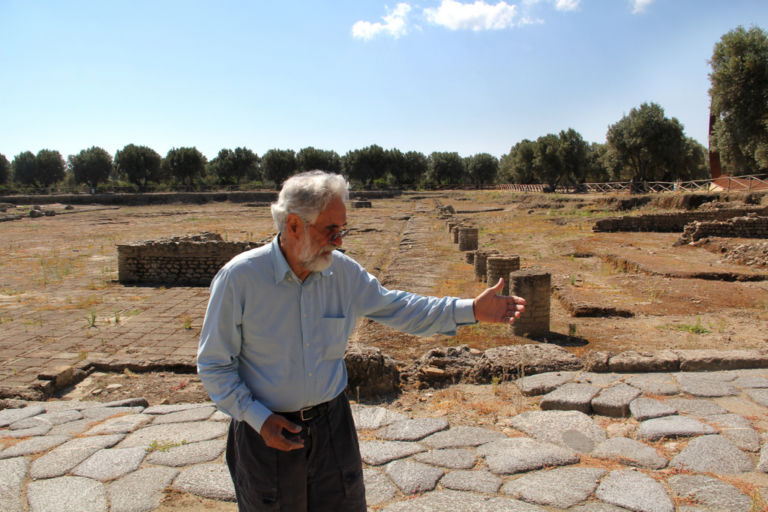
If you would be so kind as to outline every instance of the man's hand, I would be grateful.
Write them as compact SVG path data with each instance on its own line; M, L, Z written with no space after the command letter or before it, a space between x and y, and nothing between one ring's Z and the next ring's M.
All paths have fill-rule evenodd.
M516 296L502 296L496 295L503 289L504 281L501 277L496 285L487 289L475 298L473 306L476 320L480 322L513 323L525 309L526 300Z
M262 426L260 433L266 445L272 448L284 451L289 451L299 449L303 447L304 443L303 439L296 437L286 437L283 431L283 429L293 434L299 434L303 428L289 421L284 417L273 413L267 419Z

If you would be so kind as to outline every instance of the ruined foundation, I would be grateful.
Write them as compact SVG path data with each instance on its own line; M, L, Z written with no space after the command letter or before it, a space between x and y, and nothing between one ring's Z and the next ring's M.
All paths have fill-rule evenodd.
M526 300L525 310L512 326L515 335L524 337L541 339L548 335L550 327L550 301L551 275L545 272L524 270L512 272L509 276L512 295L519 296Z
M195 235L137 242L118 246L118 279L123 284L154 284L200 286L207 286L220 268L236 255L262 245L262 242L228 242L223 240L219 234L208 232Z
M520 269L520 260L519 256L489 256L487 260L487 282L490 286L494 286L500 278L504 278L504 284L501 295L509 295L509 274Z
M498 253L494 251L488 251L478 250L474 252L474 272L476 280L480 282L487 282L487 258Z

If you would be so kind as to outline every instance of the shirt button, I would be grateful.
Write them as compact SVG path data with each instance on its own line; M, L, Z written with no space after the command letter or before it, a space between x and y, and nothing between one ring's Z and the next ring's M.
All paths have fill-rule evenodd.
M311 371L308 375L309 376L311 377L312 375Z

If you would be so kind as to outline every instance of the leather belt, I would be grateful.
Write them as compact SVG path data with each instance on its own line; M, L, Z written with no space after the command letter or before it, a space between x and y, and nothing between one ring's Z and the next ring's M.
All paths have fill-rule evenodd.
M303 422L308 422L318 418L325 414L328 410L330 405L330 401L309 407L293 412L278 412L277 414L281 415L294 422L298 421Z

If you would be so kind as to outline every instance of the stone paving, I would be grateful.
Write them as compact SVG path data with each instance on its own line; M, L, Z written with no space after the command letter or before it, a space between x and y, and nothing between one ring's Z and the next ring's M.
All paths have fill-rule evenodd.
M537 406L501 421L494 429L451 424L444 418L410 417L380 406L352 405L359 434L369 509L389 511L538 511L621 512L709 511L754 512L768 509L768 368L690 373L598 374L583 372L552 372L518 379L517 385ZM223 501L234 501L234 492L223 458L228 417L210 404L149 405L141 398L108 403L70 401L16 402L0 412L0 511L149 511L158 508L168 490Z

